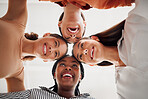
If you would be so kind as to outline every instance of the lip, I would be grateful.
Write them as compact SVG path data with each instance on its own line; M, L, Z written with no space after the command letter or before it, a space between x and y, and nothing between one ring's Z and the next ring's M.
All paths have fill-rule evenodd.
M70 72L65 72L61 74L61 78L67 79L71 79L75 76Z
M79 32L79 27L77 26L75 27L69 27L67 28L68 32L72 33L70 34L75 34Z
M92 61L94 58L94 54L95 48L93 47L95 46L91 47L90 52L89 50L90 58Z
M44 55L47 55L47 44L45 42L43 45L43 50L42 50Z

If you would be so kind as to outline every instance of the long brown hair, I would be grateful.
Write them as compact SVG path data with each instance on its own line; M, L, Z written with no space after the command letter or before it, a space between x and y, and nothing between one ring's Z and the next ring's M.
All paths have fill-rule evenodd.
M122 32L124 29L125 20L123 20L123 21L112 27L102 32L98 33L94 35L92 35L89 37L93 36L97 36L98 37L100 41L98 42L100 42L105 46L117 46L117 43L118 41L121 37L122 36ZM112 63L107 61L103 61L103 62L96 64L99 66L105 66L114 65Z
M124 30L125 19L124 21L123 19L123 21L112 27L102 32L98 33L94 35L90 35L93 36L97 36L102 44L106 46L117 46L117 43L120 38L121 38L122 34L122 30Z

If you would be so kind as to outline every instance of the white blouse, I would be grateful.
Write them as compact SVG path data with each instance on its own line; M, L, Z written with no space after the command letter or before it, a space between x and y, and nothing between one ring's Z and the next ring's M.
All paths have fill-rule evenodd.
M128 17L126 20L124 29L122 37L119 41L118 43L118 47L119 55L121 59L126 65L126 67L117 67L116 70L116 75L117 89L117 93L119 97L119 99L148 99L148 0L135 0L135 7L133 10L129 12Z

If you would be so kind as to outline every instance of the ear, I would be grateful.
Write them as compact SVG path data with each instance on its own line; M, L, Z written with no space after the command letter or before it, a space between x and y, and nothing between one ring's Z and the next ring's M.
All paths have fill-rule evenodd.
M83 21L84 26L86 27L86 21Z
M51 33L46 33L42 36L45 37L50 36Z
M100 41L98 37L96 36L91 36L91 39L98 41Z
M58 27L61 27L62 21L59 21L58 23Z
M48 60L46 59L43 60L44 62L48 62Z

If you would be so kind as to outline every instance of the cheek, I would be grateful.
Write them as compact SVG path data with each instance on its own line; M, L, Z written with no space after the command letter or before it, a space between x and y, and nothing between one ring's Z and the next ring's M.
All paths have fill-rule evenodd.
M78 74L74 77L78 80L78 82L81 77L80 71L78 70L74 73L76 74Z
M57 67L55 74L56 79L60 77L61 70L58 68Z
M90 63L89 57L88 56L84 56L83 58L83 62L86 63Z
M66 28L61 27L61 35L62 33L63 37L67 37L68 36L66 32Z

